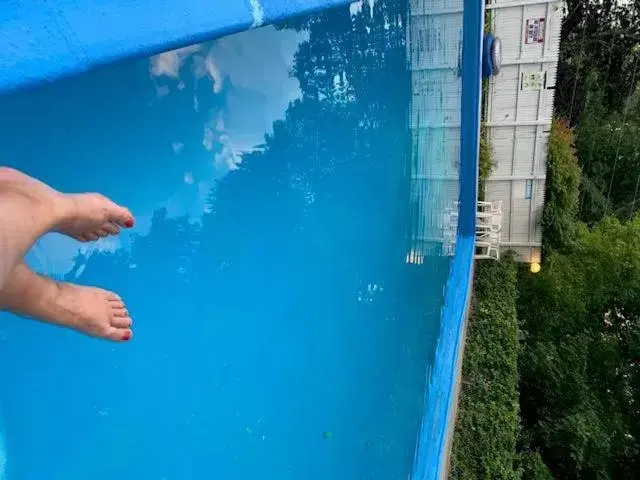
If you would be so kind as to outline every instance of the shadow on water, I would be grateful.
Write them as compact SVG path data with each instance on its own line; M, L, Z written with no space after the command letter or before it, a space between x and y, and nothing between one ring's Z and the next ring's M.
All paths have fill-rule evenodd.
M143 214L136 234L86 250L59 238L47 239L28 258L35 267L68 280L115 290L126 300L135 322L135 340L127 346L114 346L5 315L1 316L0 401L4 413L8 479L165 479L210 478L405 479L410 472L423 404L426 371L432 360L449 260L435 255L420 265L406 264L411 224L409 167L411 136L407 123L412 91L406 49L407 4L401 1L380 1L328 11L146 60L122 64L0 100L0 109L13 119L0 135L0 154L22 169L65 191L100 190Z

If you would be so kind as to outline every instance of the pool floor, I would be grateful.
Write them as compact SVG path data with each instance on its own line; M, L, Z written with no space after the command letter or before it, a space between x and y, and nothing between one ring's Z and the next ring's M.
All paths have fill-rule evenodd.
M26 257L31 267L54 278L111 289L123 297L134 320L134 340L118 345L0 313L0 480L205 479L405 480L410 473L438 331L449 257L427 254L422 264L407 263L414 211L409 174L413 148L408 122L412 88L406 48L407 1L356 4L152 57L120 64L1 98L0 157L5 164L18 168L65 192L98 191L131 208L138 220L133 231L86 246L52 233L40 241ZM427 209L437 210L437 187L424 193Z

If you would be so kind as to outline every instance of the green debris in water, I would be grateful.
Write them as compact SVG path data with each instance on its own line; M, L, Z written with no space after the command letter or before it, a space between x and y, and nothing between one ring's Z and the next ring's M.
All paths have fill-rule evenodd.
M329 431L324 431L322 434L323 440L325 440L329 439L333 437L333 432Z

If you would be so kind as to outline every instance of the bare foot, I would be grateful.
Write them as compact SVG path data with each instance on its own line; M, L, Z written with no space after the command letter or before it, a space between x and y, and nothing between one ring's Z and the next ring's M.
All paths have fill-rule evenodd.
M83 242L94 241L102 237L119 234L120 227L131 228L134 224L134 218L129 210L116 204L102 195L96 193L74 194L62 194L43 183L23 173L11 168L0 167L0 188L8 189L29 199L39 207L48 209L54 218L54 231L64 234Z
M0 310L6 310L19 315L33 318L73 329L90 336L116 341L126 341L132 338L132 321L121 298L112 292L92 287L86 287L65 283L59 283L36 274L22 262L13 269L5 285L0 291Z
M114 341L127 341L131 339L132 335L131 327L132 321L121 298L116 294L99 288L79 286L72 284L57 284L59 292L53 309L51 321L61 325L74 329L90 336L107 339Z

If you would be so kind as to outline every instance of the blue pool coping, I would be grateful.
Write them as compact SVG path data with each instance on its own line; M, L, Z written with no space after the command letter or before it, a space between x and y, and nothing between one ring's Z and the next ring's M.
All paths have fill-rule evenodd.
M0 7L0 94L78 74L117 61L151 55L197 43L291 17L349 3L343 0L102 0L89 2L84 0L57 0L53 2L26 0L2 0Z
M115 61L155 54L303 14L349 3L344 0L250 0L233 1L213 0L154 0L86 2L82 0L60 0L48 3L29 0L5 0L0 6L0 27L3 33L0 43L0 94L78 74ZM425 398L425 410L436 422L432 425L423 424L419 435L413 474L413 480L437 479L446 477L449 450L454 426L457 379L460 375L464 330L472 288L476 201L477 197L482 65L481 55L484 18L484 8L482 0L464 0L462 64L462 99L460 153L460 207L456 249L447 283L434 369L428 380L429 395Z

